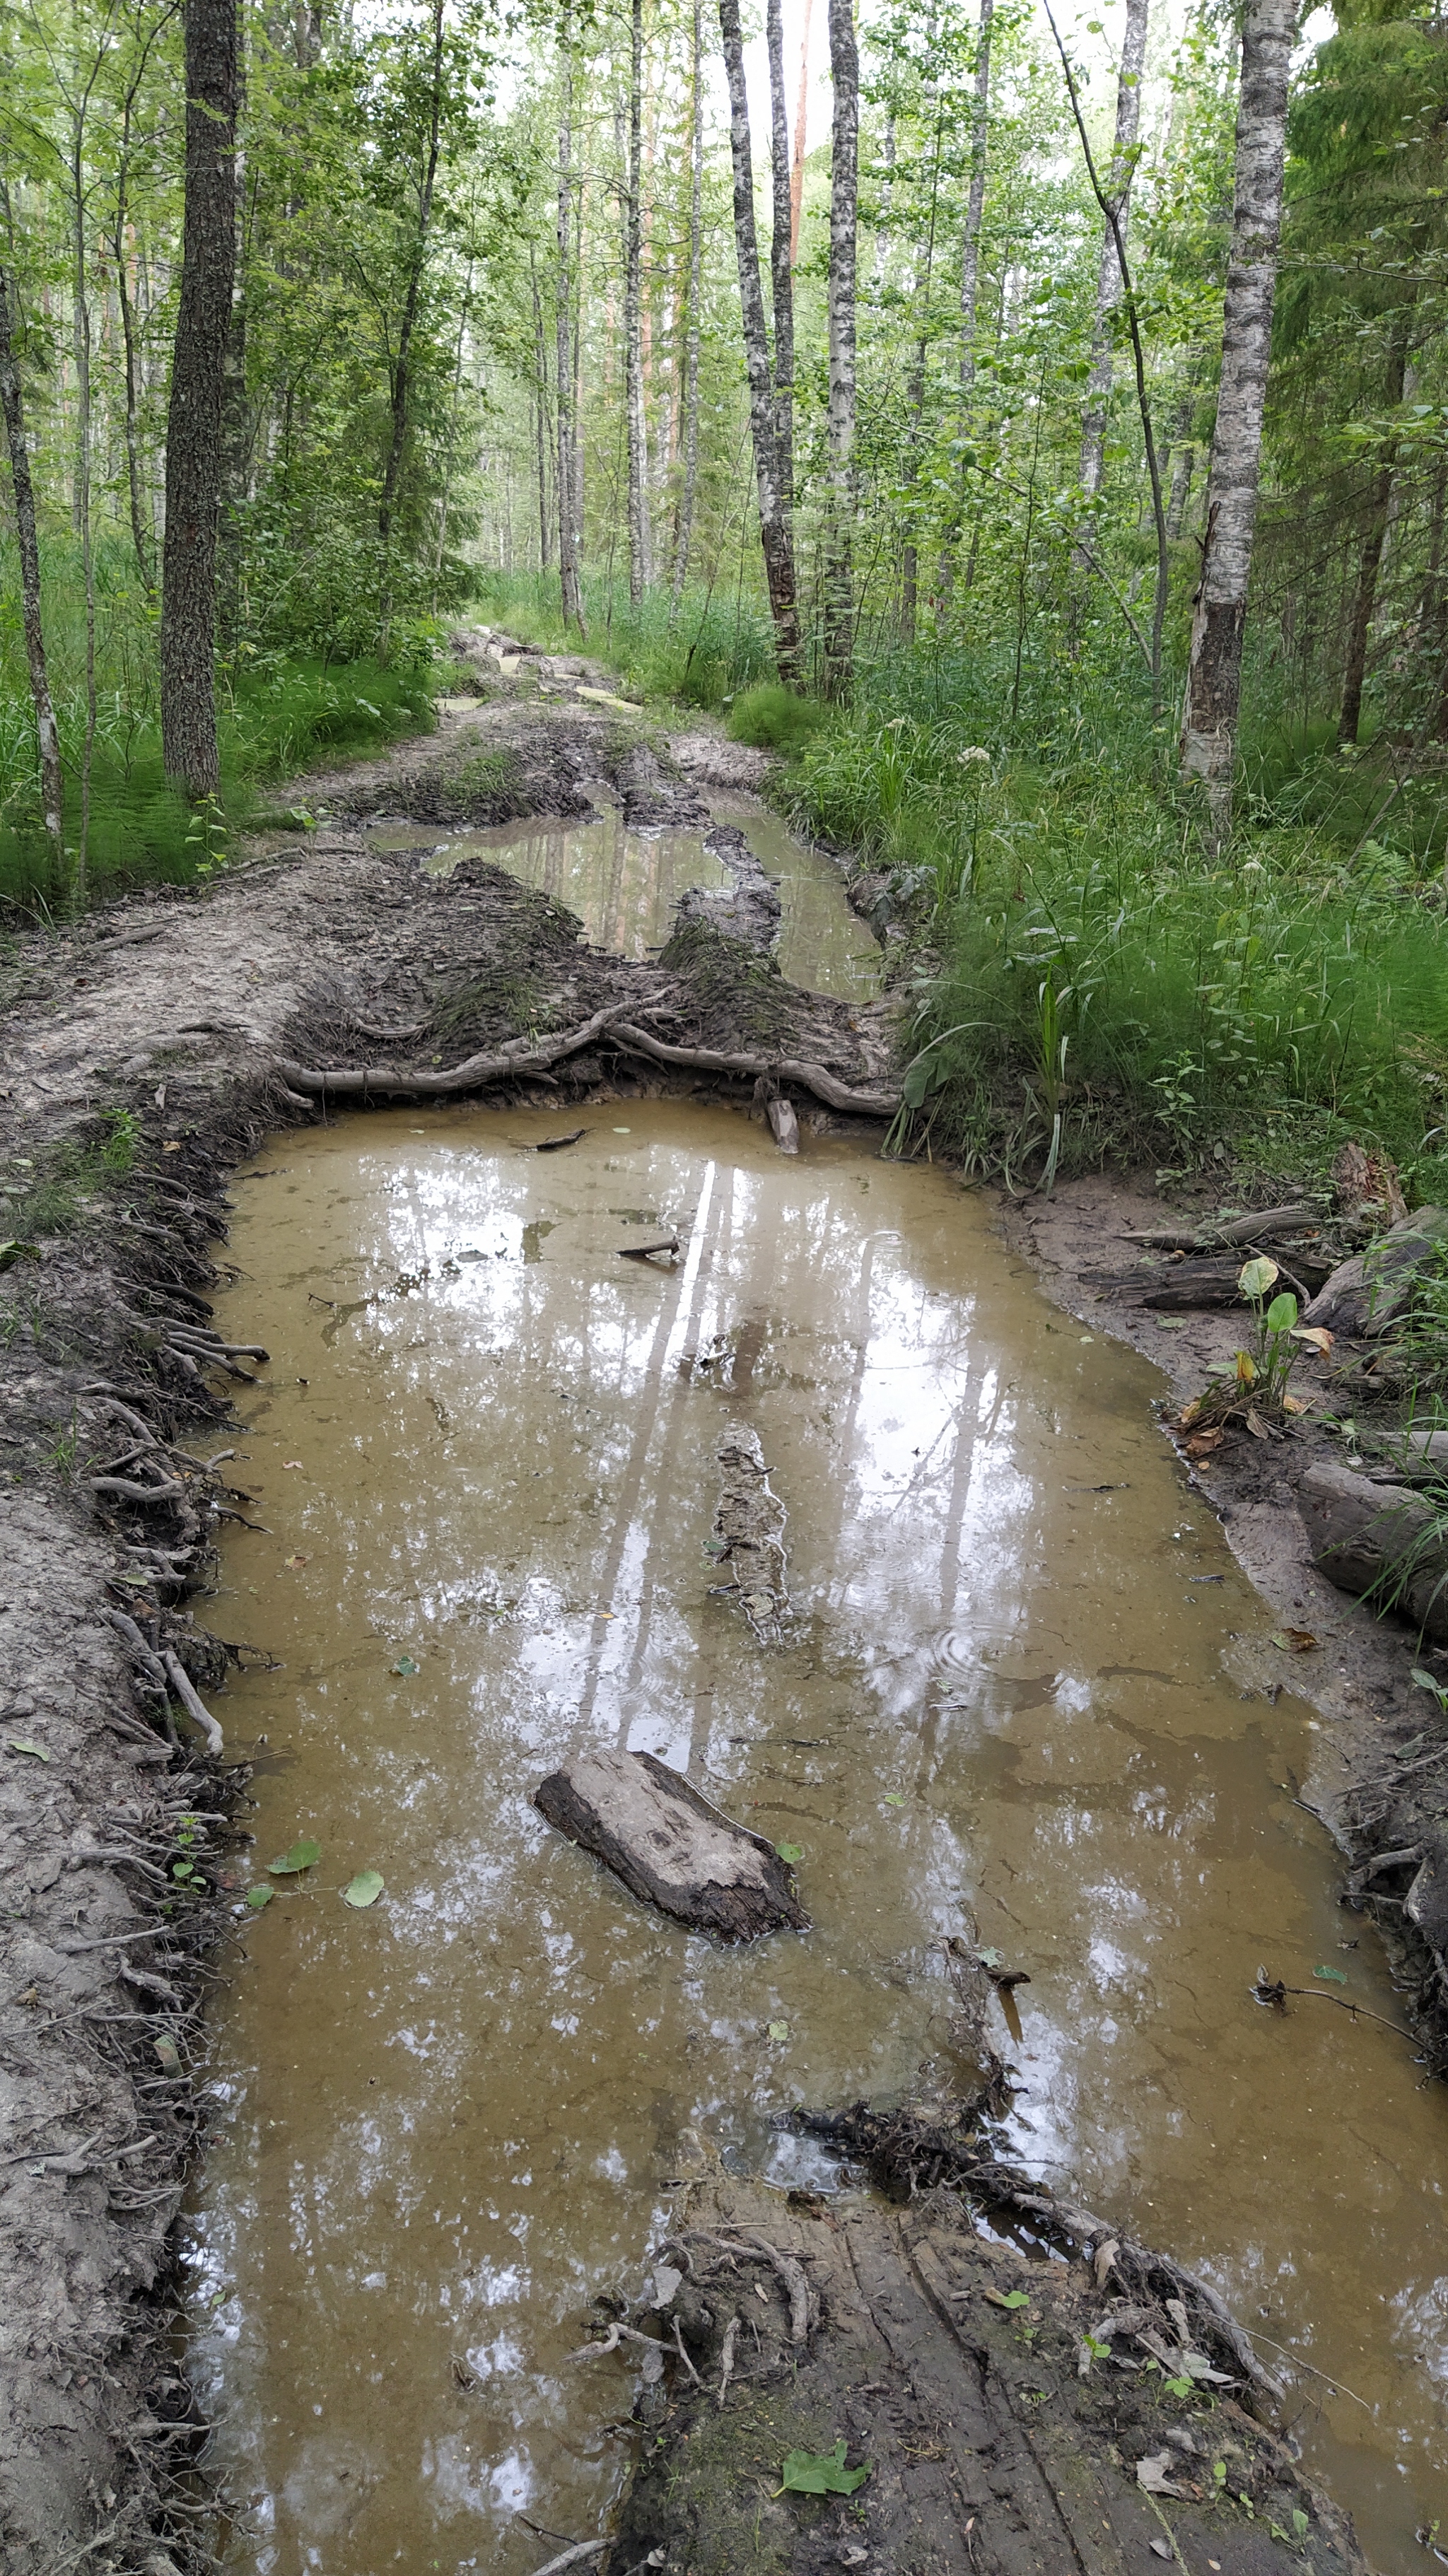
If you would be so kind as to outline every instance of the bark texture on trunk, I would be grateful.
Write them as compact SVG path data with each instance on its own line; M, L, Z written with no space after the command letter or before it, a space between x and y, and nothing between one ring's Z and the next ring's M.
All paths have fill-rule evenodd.
M585 632L579 565L579 535L575 506L577 483L574 455L576 428L573 407L572 311L573 303L573 173L572 168L574 71L571 9L565 8L560 24L559 43L563 80L558 142L556 322L557 440L556 488L557 492L561 601L564 623Z
M635 607L641 602L648 576L647 471L642 331L642 0L632 0L630 85L625 216L625 320L629 564L630 601Z
M721 1814L681 1775L650 1754L599 1746L582 1752L539 1784L533 1803L554 1827L602 1860L636 1896L678 1920L729 1944L783 1929L805 1930L811 1923L794 1890L790 1869L767 1840Z
M391 432L379 510L379 531L384 547L389 544L411 417L411 369L412 347L427 260L433 203L440 152L445 37L444 0L433 0L428 138L419 199L415 251L409 269L390 384Z
M17 307L13 277L0 267L0 408L4 415L14 503L21 586L22 619L32 701L35 714L43 825L50 847L56 888L66 881L63 828L63 779L43 628L36 512L24 418L23 396L15 346ZM3 209L8 231L8 202Z
M693 0L692 34L691 110L692 115L688 293L683 398L684 420L684 471L672 592L671 618L677 615L688 573L697 493L702 265L702 185L703 167L702 0Z
M833 96L829 278L828 450L830 487L828 547L826 570L824 675L826 694L837 699L849 692L853 649L853 590L851 544L854 497L853 461L856 411L856 291L858 170L858 56L852 0L829 0L829 33Z
M729 93L734 221L761 544L775 634L778 675L789 685L799 684L800 646L792 533L780 486L776 445L772 376L758 254L749 117L739 0L719 0L720 27Z
M1219 843L1230 829L1244 626L1256 523L1262 433L1281 220L1290 57L1296 22L1296 0L1245 0L1232 231L1224 311L1222 372L1207 487L1201 580L1195 600L1181 742L1183 777L1200 779L1206 791L1212 838Z
M1358 571L1348 632L1338 736L1340 744L1357 744L1369 638L1380 570L1393 502L1395 457L1393 444L1389 445L1370 486L1358 558ZM1403 401L1406 372L1405 354L1399 349L1391 354L1386 392L1389 405Z
M980 0L971 143L971 169L962 250L960 379L963 392L969 393L974 384L976 335L978 311L980 245L986 185L991 46L994 0Z
M1114 148L1106 192L1116 214L1116 229L1109 220L1104 224L1099 267L1091 361L1082 431L1080 479L1088 495L1098 493L1102 479L1105 435L1113 377L1112 318L1124 290L1117 229L1125 240L1130 189L1136 163L1140 120L1142 75L1148 34L1149 0L1126 0L1126 16L1118 83Z
M792 194L788 113L784 77L782 0L767 0L766 30L771 100L771 283L774 332L774 371L776 446L781 496L786 509L793 502L793 400L795 363L792 288Z
M216 793L219 784L214 675L217 543L221 489L224 374L234 275L234 192L239 56L236 0L186 0L184 15L186 91L185 191L182 274L168 414L160 650L163 756L166 773L195 797Z
M807 127L809 43L813 0L804 0L799 79L797 92L794 136L791 163L790 208L790 256L792 267L798 264Z

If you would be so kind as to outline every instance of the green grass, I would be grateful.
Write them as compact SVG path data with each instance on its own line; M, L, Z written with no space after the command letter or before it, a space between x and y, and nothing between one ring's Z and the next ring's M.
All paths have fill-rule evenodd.
M478 618L547 651L581 653L610 667L645 698L662 698L701 708L719 709L737 692L774 672L771 630L761 609L697 585L686 588L676 616L667 590L651 590L637 609L630 605L626 578L586 572L582 580L587 638L563 624L557 574L490 574L479 577L471 607Z
M800 754L832 721L832 710L819 701L797 695L778 681L756 683L738 695L730 708L726 730L731 738L758 748L773 749L788 756Z

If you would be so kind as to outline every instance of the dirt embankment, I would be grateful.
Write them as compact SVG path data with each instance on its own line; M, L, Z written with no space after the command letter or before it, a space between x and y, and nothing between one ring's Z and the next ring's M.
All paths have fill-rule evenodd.
M687 924L659 964L640 968L584 947L573 916L494 869L469 861L444 878L369 843L362 817L385 810L453 825L531 813L585 815L595 781L636 821L699 822L701 780L738 790L755 759L700 732L670 747L620 708L520 698L516 681L389 759L303 785L321 828L262 840L204 890L130 898L54 936L14 935L0 977L5 1033L0 1116L0 1495L0 2338L0 2564L22 2576L77 2566L169 2572L209 2563L207 2505L192 2470L203 2435L169 2351L177 2288L168 2243L187 2165L210 2119L200 2012L236 1926L227 1857L245 1823L245 1779L216 1748L227 1655L183 1606L204 1590L216 1513L248 1509L226 1486L228 1391L253 1363L211 1331L208 1292L225 1269L226 1172L270 1130L327 1116L329 1069L381 1069L360 1095L380 1103L412 1082L484 1097L568 1101L695 1086L747 1101L784 1059L803 1115L834 1120L823 1093L888 1099L889 1017L787 988L769 960L709 919Z
M1303 1354L1293 1380L1307 1411L1254 1437L1242 1422L1229 1425L1220 1443L1194 1458L1177 1416L1250 1336L1251 1316L1234 1286L1208 1282L1216 1303L1197 1305L1192 1268L1237 1274L1244 1247L1202 1265L1144 1249L1133 1237L1169 1231L1179 1216L1185 1233L1215 1209L1213 1193L1176 1212L1149 1190L1106 1175L1065 1184L1053 1197L1004 1204L1007 1238L1033 1262L1045 1290L1082 1322L1129 1342L1165 1372L1174 1396L1162 1408L1192 1484L1223 1525L1235 1555L1281 1620L1280 1643L1244 1678L1249 1696L1291 1690L1308 1699L1324 1721L1313 1771L1299 1789L1348 1857L1344 1902L1374 1916L1434 2075L1448 2069L1448 1710L1412 1677L1422 1670L1448 1684L1448 1648L1423 1637L1411 1621L1375 1611L1330 1582L1318 1566L1298 1498L1310 1470L1389 1442L1397 1428L1396 1409L1374 1396L1361 1368L1366 1352L1339 1334L1330 1355ZM1320 1269L1346 1248L1326 1221L1315 1254Z

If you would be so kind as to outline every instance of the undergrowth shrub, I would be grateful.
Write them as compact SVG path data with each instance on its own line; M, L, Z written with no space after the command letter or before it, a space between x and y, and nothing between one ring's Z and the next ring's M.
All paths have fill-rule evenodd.
M474 614L527 642L548 651L584 654L617 670L626 683L645 697L664 697L709 710L774 671L774 648L769 621L758 609L697 584L686 588L676 613L668 589L651 589L637 607L629 603L627 577L594 572L581 577L587 636L563 625L557 574L532 572L519 574L485 573L477 578L473 599Z
M771 749L791 756L804 750L831 722L831 710L818 700L805 698L776 681L757 682L734 699L725 728L732 739L759 748Z

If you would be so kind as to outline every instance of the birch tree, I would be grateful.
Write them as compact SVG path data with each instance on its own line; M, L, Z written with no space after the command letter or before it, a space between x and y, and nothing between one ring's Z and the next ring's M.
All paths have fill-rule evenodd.
M1091 363L1082 428L1080 479L1086 493L1094 498L1101 487L1106 427L1113 379L1113 318L1123 293L1121 249L1127 234L1129 197L1138 154L1142 80L1148 34L1149 0L1126 0L1126 16L1118 79L1114 147L1105 190L1115 217L1104 220L1098 273Z
M642 0L632 0L629 103L624 211L626 416L627 430L629 589L631 606L639 606L650 574L647 484L647 443L642 346L642 103L643 57Z
M691 147L687 303L684 381L682 395L684 419L684 467L670 613L671 626L676 620L688 574L698 482L702 255L702 195L704 155L702 57L702 0L693 0L691 67Z
M771 280L773 319L776 444L782 503L788 509L793 503L794 384L795 362L792 271L792 188L788 111L784 78L782 0L766 0L766 36L771 98Z
M761 546L780 679L797 686L800 678L800 638L792 532L779 474L772 374L759 266L750 129L739 0L719 0L720 25L729 95L734 226Z
M1225 295L1221 383L1208 473L1201 571L1194 607L1181 739L1181 774L1201 781L1206 795L1211 837L1218 846L1230 831L1246 611L1254 543L1282 203L1290 59L1297 0L1247 0L1243 20L1231 244Z
M576 427L573 404L572 316L573 310L573 166L574 54L571 8L565 5L559 24L559 60L562 89L558 135L556 320L557 450L556 478L561 598L564 623L586 633L580 578L575 453Z
M854 508L853 458L856 416L856 311L859 73L852 0L829 0L829 36L833 97L828 305L829 311L828 399L829 521L825 582L824 681L826 694L839 699L849 691L853 657L852 523Z
M23 632L36 732L43 829L50 847L53 881L58 888L66 882L63 825L63 776L44 634L36 509L17 351L18 302L13 270L0 260L0 406L5 422L20 570ZM7 237L11 229L10 200L5 182L0 179L0 217Z

